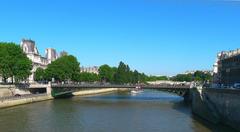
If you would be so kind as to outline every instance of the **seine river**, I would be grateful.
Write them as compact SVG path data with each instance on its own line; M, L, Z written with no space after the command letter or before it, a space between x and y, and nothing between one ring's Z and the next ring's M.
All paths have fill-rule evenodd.
M65 99L60 99L13 107L0 110L0 132L72 132L70 131L77 132L212 132L229 132L234 131L227 127L214 125L192 116L190 106L183 103L183 99L181 97L158 91L147 90L137 95L132 95L128 92L107 94L90 97L76 97Z

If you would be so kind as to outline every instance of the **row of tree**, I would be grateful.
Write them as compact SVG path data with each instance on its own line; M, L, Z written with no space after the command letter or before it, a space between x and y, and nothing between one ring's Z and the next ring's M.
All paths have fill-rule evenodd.
M93 82L97 81L106 82L117 84L136 83L145 83L146 81L169 80L168 76L148 76L143 73L141 73L136 70L131 70L129 66L121 61L117 67L111 67L107 64L100 66L99 70L99 74L89 73L80 73L80 64L74 56L70 55L65 55L49 64L46 69L38 68L35 73L34 77L35 81L52 81L53 79L57 82L67 81L82 82ZM10 78L12 79L12 84L15 80L15 82L25 81L31 74L32 67L32 63L23 52L19 45L13 44L15 43L10 43L0 42L0 75L3 79L4 82L7 82L7 79ZM194 81L199 81L203 82L212 80L212 75L207 72L197 71L192 74L179 74L171 78L170 80L175 81L185 81L189 82Z
M35 81L51 81L54 79L55 82L71 81L78 82L95 82L97 81L106 82L118 84L135 83L141 82L145 82L147 77L144 73L140 73L135 70L133 71L129 68L130 67L122 62L120 62L118 67L110 67L110 66L105 64L105 65L100 66L99 70L99 74L91 73L85 73L87 72L80 73L80 64L74 56L70 55L68 56L66 55L56 60L50 64L48 66L45 70L41 68L38 68L35 73L34 77Z
M211 81L212 79L212 74L209 72L197 71L195 72L191 74L192 73L186 74L179 74L171 78L172 81L183 81L190 82L195 81L202 82Z
M92 82L99 81L113 83L121 84L128 83L134 83L150 81L156 80L156 77L152 76L148 77L144 73L140 73L136 70L131 70L130 67L122 62L120 62L118 67L112 67L105 65L100 66L99 71L99 75L92 73L80 73L80 64L74 56L70 55L66 55L50 63L46 69L38 68L35 73L34 77L35 81L52 81L53 77L55 82L69 81L82 82L80 81L88 82ZM32 62L28 58L19 45L12 43L0 42L0 75L5 83L10 77L12 82L19 82L26 81L31 74L32 67Z
M116 84L125 84L129 83L133 84L140 83L144 83L148 81L168 80L177 81L184 81L188 82L195 81L203 82L206 81L210 81L212 80L212 76L209 72L197 71L195 73L191 74L179 74L171 78L169 78L166 76L148 76L143 73L141 73L136 70L131 70L129 66L126 64L122 62L119 63L118 67L112 67L106 64L99 67L99 74L89 73L85 73L87 72L80 73L80 64L74 56L71 55L67 56L67 55L60 58L48 65L47 69L44 70L40 68L38 68L35 74L35 80L38 81L50 81L54 78L56 82L68 81L81 82L97 82L95 81L102 82L106 82Z
M108 82L118 84L122 84L131 83L135 84L138 83L142 83L146 82L146 80L147 76L143 73L140 73L136 70L131 70L129 66L128 65L123 63L124 62L120 62L118 67L110 67L110 66L105 64L105 65L100 66L99 71L99 77L102 82Z
M147 79L147 81L157 81L164 80L168 80L170 79L166 76L148 76Z
M0 75L5 83L6 83L8 78L12 78L11 79L12 84L15 80L15 82L25 81L31 74L32 67L32 63L23 52L19 45L17 45L14 43L12 43L0 42Z

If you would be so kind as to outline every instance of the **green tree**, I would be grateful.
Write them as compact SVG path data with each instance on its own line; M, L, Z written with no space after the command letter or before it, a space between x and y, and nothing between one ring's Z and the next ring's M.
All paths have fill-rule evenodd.
M130 80L129 76L130 70L129 66L125 64L121 61L122 62L120 62L115 75L114 78L115 82L121 84L128 83Z
M210 81L212 80L212 76L210 72L198 71L195 72L191 74L179 74L171 78L171 80L176 81L184 81L189 82L194 81L201 82Z
M12 84L14 78L16 82L21 81L23 81L27 79L31 73L32 65L32 63L23 52L19 45L14 44L16 43L11 43L1 42L0 45L0 74L3 78L3 80L5 83L7 79L11 77L12 79Z
M194 81L202 82L206 81L210 81L212 78L212 77L211 73L207 72L200 71L196 71L193 75L194 77Z
M136 70L134 70L134 72L132 74L133 77L131 78L133 78L132 83L138 83L140 80L140 73Z
M48 80L51 80L53 78L57 81L69 81L67 80L75 81L80 71L80 64L74 56L70 55L66 55L64 56L63 56L54 61L50 64L48 66L45 72L47 81Z
M164 80L168 80L168 77L166 76L148 76L147 79L147 81L155 81Z
M44 69L40 68L37 68L35 73L34 74L34 80L37 81L41 81L45 80L45 73Z
M179 74L175 76L170 79L174 81L179 81L183 82L184 81L189 82L193 81L193 75L191 74Z
M100 66L99 69L99 76L101 80L101 81L108 82L112 82L113 81L114 73L114 69L110 67L110 66L105 64L105 65Z
M82 72L84 73L80 73L80 80L84 82L95 82L100 80L99 76L97 74L93 73L92 73Z

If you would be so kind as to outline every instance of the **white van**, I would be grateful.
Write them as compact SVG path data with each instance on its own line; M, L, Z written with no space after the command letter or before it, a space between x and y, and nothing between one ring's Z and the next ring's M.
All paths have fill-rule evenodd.
M236 88L240 89L240 83L235 83L234 86L234 88Z

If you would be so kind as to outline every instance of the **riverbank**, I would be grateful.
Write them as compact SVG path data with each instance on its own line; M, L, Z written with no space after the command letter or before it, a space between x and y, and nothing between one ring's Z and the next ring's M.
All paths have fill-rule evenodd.
M32 95L20 97L16 97L3 99L0 100L0 108L3 108L15 106L19 105L32 103L37 102L49 100L53 99L54 98L50 95L46 94L41 94L39 95Z
M11 107L19 105L27 104L32 103L44 101L49 100L55 99L49 94L39 94L37 95L33 95L25 96L15 97L3 99L0 100L0 108L4 108ZM73 92L72 95L75 96L89 96L99 94L115 92L120 91L126 91L129 89L121 88L103 88L105 89L100 89L82 90L77 92Z

